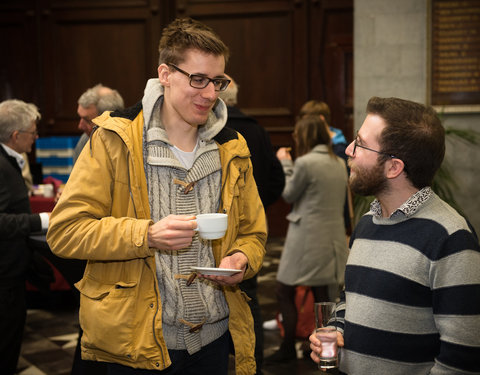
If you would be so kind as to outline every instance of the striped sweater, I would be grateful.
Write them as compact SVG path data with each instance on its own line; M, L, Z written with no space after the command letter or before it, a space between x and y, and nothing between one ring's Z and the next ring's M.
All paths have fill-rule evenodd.
M420 190L424 199L410 199L404 210L398 210L389 218L383 218L371 211L361 219L352 236L350 253L346 268L345 281L345 293L337 308L340 329L344 334L345 345L341 357L340 370L349 375L413 375L480 374L480 251L478 239L467 221L428 188Z

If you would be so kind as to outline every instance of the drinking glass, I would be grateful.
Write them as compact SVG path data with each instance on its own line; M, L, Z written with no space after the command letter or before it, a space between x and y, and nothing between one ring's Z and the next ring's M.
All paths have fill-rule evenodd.
M336 322L336 313L335 309L336 305L334 302L320 302L314 304L316 327L315 333L317 338L321 341L322 351L319 357L320 361L318 365L319 369L330 369L339 367L338 366L337 333L335 324Z

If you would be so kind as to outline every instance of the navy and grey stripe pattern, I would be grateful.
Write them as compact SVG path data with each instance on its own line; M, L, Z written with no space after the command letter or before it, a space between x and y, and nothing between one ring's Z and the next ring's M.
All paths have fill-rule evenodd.
M419 374L480 374L480 250L478 240L465 219L432 192L426 200L422 200L411 215L402 215L397 213L389 218L383 218L369 213L361 219L352 237L352 246L346 269L345 304L339 305L340 328L344 329L345 346L341 363L341 370L349 375L364 374L414 375Z

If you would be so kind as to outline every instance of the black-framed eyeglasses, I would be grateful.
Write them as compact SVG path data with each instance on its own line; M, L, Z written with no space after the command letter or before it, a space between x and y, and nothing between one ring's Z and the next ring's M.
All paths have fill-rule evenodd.
M356 152L356 148L359 147L376 153L386 155L390 157L391 158L395 158L397 157L393 155L388 153L375 150L361 145L357 143L357 141L355 138L354 143L354 147L352 153L354 156Z
M231 80L224 78L210 78L204 75L196 74L191 74L181 69L173 64L169 63L168 65L174 68L174 69L188 77L190 80L190 86L197 89L202 89L207 87L210 82L212 82L216 91L224 91L228 86Z
M35 137L39 135L38 130L31 131L27 131L19 130L20 133L27 133Z

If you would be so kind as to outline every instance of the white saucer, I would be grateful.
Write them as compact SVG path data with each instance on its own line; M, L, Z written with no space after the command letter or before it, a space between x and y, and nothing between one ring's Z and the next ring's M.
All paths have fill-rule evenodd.
M230 276L235 274L239 272L241 272L241 270L235 269L217 268L205 267L189 267L193 270L196 271L201 274L205 275L218 276Z

